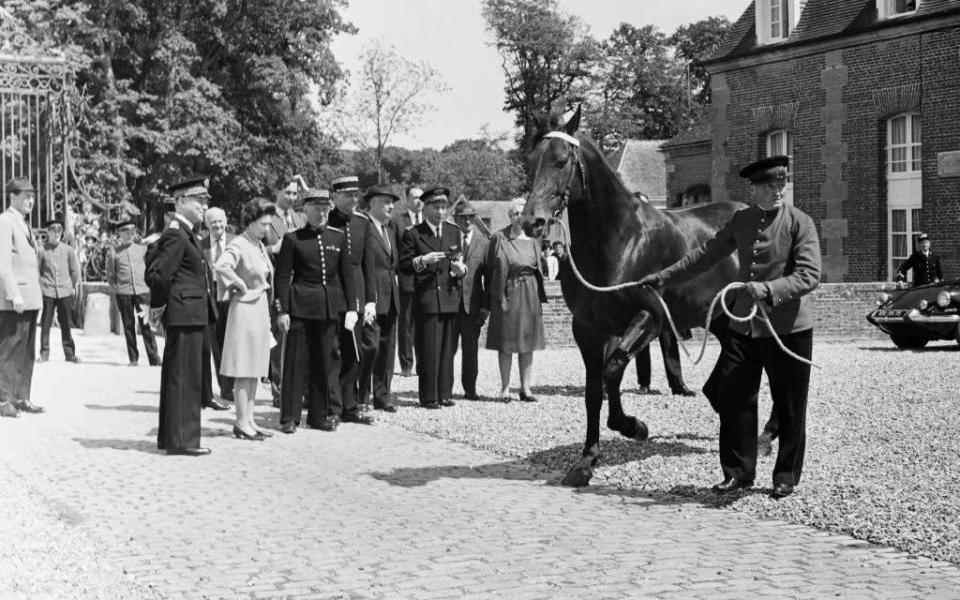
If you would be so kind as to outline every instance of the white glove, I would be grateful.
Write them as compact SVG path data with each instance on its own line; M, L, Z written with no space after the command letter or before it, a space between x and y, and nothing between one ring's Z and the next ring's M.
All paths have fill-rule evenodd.
M376 307L375 303L371 302L364 305L364 322L369 325L375 321L376 317Z
M345 329L352 332L353 331L358 320L358 313L355 311L348 311L345 315L344 325Z

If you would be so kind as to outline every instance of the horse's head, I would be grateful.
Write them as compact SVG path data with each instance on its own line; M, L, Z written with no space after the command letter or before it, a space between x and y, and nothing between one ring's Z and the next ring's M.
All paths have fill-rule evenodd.
M523 213L526 226L531 229L541 231L547 239L559 239L553 229L557 225L569 203L578 200L585 192L585 172L579 140L575 136L580 123L581 111L579 106L573 116L564 124L546 128L527 159L529 171L532 175L531 189Z

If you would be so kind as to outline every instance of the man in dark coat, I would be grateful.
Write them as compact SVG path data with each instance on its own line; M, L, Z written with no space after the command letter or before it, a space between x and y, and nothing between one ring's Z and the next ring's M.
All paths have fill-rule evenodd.
M378 333L375 326L375 301L371 275L368 271L369 265L363 260L371 224L367 215L356 210L360 198L358 177L354 176L344 176L332 180L331 193L334 207L329 213L328 224L345 232L349 258L354 270L354 280L356 284L358 303L352 310L362 311L363 323L357 328L349 329L340 327L340 346L342 359L340 381L343 412L342 421L364 424L373 424L370 408L371 381L369 377L361 379L361 361L364 354L370 355L375 353L378 340Z
M281 391L281 428L286 433L294 433L300 421L305 382L309 380L307 393L308 423L311 427L328 431L336 431L343 413L340 383L341 362L340 329L353 330L357 323L357 289L345 232L328 224L327 215L330 209L329 193L325 190L308 190L302 199L308 222L303 227L284 236L277 261L276 283L277 327L286 338L286 344Z
M415 362L414 347L413 307L414 303L414 278L412 273L406 273L401 271L398 275L398 284L400 296L400 305L398 317L398 354L401 370L401 376L408 377L413 376L413 370ZM394 220L400 230L401 240L403 232L422 223L422 190L415 186L407 189L406 205L400 210L394 210Z
M406 231L401 246L400 270L415 275L414 315L419 399L422 407L434 409L444 406L452 406L453 360L456 348L456 321L462 297L461 280L466 273L466 266L462 260L461 234L457 227L444 221L449 201L449 189L436 187L423 191L423 204L424 222Z
M679 342L668 327L664 327L659 337L659 342L668 384L673 395L688 396L695 396L696 392L688 388L683 380L679 352ZM640 394L656 394L660 392L650 389L651 379L651 365L650 346L646 345L635 357L637 380Z
M369 277L368 285L373 291L375 310L375 327L378 333L378 341L374 353L365 358L361 371L363 380L372 377L373 408L394 413L396 409L391 393L391 387L395 358L397 317L400 305L397 273L399 262L399 244L398 227L391 217L395 204L400 199L389 186L377 185L368 189L364 195L364 202L370 222L370 231L367 237L367 247L364 253L365 271Z
M201 455L211 451L200 447L201 426L200 415L201 407L211 401L209 383L211 375L211 353L208 328L216 319L216 305L211 292L208 267L192 228L202 221L209 197L205 178L191 178L169 188L175 199L175 216L157 242L145 275L151 293L150 323L167 331L162 365L159 417L158 447L170 454Z
M811 357L813 320L807 295L819 285L821 264L819 241L813 220L796 206L782 202L789 160L786 156L776 156L752 163L741 171L741 176L751 180L751 206L736 212L716 236L664 270L647 276L642 281L655 287L680 284L694 275L705 271L735 250L739 259L739 279L746 286L733 295L732 314L746 314L753 303L762 303L768 313L774 330L788 349L808 361ZM766 371L777 418L780 441L773 477L773 497L780 498L792 493L801 476L805 449L805 418L811 366L783 353L759 318L746 322L731 321L712 376L723 396L709 399L718 409L720 418L719 453L725 480L713 488L720 494L752 486L755 476L757 449L757 397L762 373Z
M913 270L913 284L917 286L940 282L943 278L940 257L931 253L931 243L927 234L921 234L918 238L918 247L906 261L898 268L897 281L904 281L908 270Z
M485 276L486 270L486 259L489 243L489 239L472 225L477 213L468 200L462 199L454 209L454 219L462 234L462 244L463 260L466 266L466 273L462 280L462 294L456 323L456 327L461 349L461 383L465 398L469 400L477 400L476 384L478 373L478 355L481 330L489 313Z

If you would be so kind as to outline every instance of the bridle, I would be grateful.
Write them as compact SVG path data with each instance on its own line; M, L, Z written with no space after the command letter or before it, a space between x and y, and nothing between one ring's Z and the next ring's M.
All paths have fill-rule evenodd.
M560 139L567 144L569 151L567 162L574 161L574 165L570 170L564 187L556 189L555 196L560 198L557 208L553 212L553 219L559 220L569 205L570 195L576 173L580 174L581 191L585 199L589 201L590 192L587 183L587 173L579 140L575 137L560 131L553 131L544 135L544 139Z

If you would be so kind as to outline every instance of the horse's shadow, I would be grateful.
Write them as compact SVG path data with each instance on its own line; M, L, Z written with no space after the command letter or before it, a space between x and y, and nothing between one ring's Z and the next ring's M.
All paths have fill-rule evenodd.
M459 465L442 465L426 467L401 467L388 472L369 472L371 478L401 487L420 487L442 479L493 479L536 482L559 487L566 469L580 458L580 444L569 444L534 452L525 457L477 466ZM725 507L748 495L769 493L769 489L755 488L735 494L717 496L709 486L682 485L658 490L623 488L618 486L601 484L571 489L572 493L584 493L632 498L640 502L668 505L694 503L709 507ZM652 438L643 443L626 440L604 440L601 462L604 466L615 466L659 456L678 456L691 453L706 454L712 451L684 443L676 439L704 439L699 436L685 435L666 439Z

